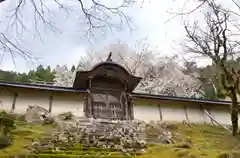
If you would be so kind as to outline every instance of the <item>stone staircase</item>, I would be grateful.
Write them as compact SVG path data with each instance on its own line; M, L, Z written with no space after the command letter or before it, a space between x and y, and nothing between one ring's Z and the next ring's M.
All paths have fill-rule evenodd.
M145 136L143 132L141 132L143 124L136 121L116 121L99 119L79 118L75 118L74 120L68 121L57 120L59 127L55 132L50 135L46 136L44 140L36 143L40 145L34 149L41 149L40 152L35 152L38 154L28 155L28 157L39 157L43 158L45 157L66 158L70 157L89 158L97 158L101 157L108 158L127 158L134 157L138 155L142 154L142 145L136 142L141 142ZM71 136L74 136L74 139L79 140L81 144L78 143L73 146L62 145L60 144L56 149L56 144L52 142L59 142L59 140L65 139L69 136L64 132L68 133L69 131ZM132 145L136 143L137 144L136 149ZM52 143L55 147L51 147ZM116 144L114 141L116 137ZM130 147L126 147L127 144ZM124 134L124 132L128 132ZM121 145L119 144L124 143Z
M92 148L84 148L80 146L77 146L69 148L67 150L55 151L50 150L42 151L43 152L36 154L32 154L24 157L31 157L44 158L48 158L52 157L57 158L131 158L136 156L137 154L138 153L131 154L133 155L127 154L123 154L123 153L112 150L106 149L96 148L90 147ZM140 154L139 152L138 156Z
M136 133L140 138L145 140L146 138L146 136L144 130L146 126L146 124L140 121L136 120L129 121L127 120L123 121L115 120L97 119L88 118L82 117L77 117L70 121L56 121L59 122L60 126L65 126L66 129L66 126L76 126L77 124L77 128L88 129L96 128L99 131L105 132L103 131L110 126L115 126L115 129L117 126L115 125L119 125L119 127L124 128L134 128L137 133ZM102 134L101 132L100 134Z

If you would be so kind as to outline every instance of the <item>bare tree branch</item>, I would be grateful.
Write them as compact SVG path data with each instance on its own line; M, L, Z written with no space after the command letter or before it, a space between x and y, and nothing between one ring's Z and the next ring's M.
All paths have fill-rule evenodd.
M200 8L204 7L204 5L212 1L212 2L216 3L215 2L214 0L199 0L195 3L199 2L199 4L194 8L189 11L185 12L184 11L186 3L188 3L192 2L194 0L190 1L185 1L187 2L183 4L183 6L180 12L174 12L168 11L169 14L174 15L165 22L168 22L174 19L179 16L186 16L198 11L199 11ZM230 8L226 8L222 7L221 10L221 11L228 12L230 14L240 17L240 4L235 0L231 0L231 2L229 1L230 3L232 2L238 9L238 11L234 11ZM238 25L237 26L239 29L240 27L239 25Z
M98 29L102 31L110 30L115 29L122 29L126 23L131 32L132 28L132 23L130 17L124 13L124 9L131 6L134 2L133 0L124 0L117 6L109 6L101 0L90 0L92 1L84 0L76 0L77 4L79 4L79 10L83 15L81 20L85 20L86 28L86 33L84 37L92 37L94 34L94 30ZM23 31L28 31L27 22L25 21L23 11L27 9L29 10L33 9L33 19L35 30L34 36L39 36L41 41L43 41L42 36L41 38L40 24L43 24L44 28L50 30L54 33L61 32L54 23L51 18L54 13L49 7L49 3L52 3L59 7L59 9L65 11L63 12L69 13L72 9L69 4L64 2L65 1L57 0L46 1L42 0L16 0L17 4L10 11L10 15L6 16L7 22L8 20L7 29L14 29L8 32L14 32L17 36L21 36ZM23 54L20 56L26 56L27 52L23 49L20 49L20 46L17 45L18 41L16 38L15 43L9 39L5 32L0 32L1 37L0 39L0 43L3 47L0 47L0 51L11 51L11 53L16 55ZM9 0L0 0L0 6L6 1L11 1ZM6 46L11 45L11 48ZM81 31L85 29L81 29Z
M172 96L197 97L202 97L203 90L201 86L201 82L194 76L183 73L181 66L176 62L174 58L160 58L155 54L153 54L145 38L144 40L137 41L135 45L131 46L121 41L108 46L101 51L97 53L93 50L83 57L78 64L77 69L83 70L90 69L96 64L102 61L105 61L108 52L112 52L112 59L117 63L124 66L130 73L143 78L135 90L139 92L149 93L154 94L163 94ZM60 78L61 75L57 75L56 82L60 82L60 86L64 82L64 78L67 79L70 77L63 77L63 79ZM66 83L70 83L67 80Z

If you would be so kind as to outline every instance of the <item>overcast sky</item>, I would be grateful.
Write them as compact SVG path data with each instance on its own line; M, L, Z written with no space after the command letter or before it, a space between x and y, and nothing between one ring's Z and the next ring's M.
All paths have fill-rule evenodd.
M48 7L54 12L54 18L52 18L55 24L61 32L57 32L54 34L49 30L41 31L41 41L38 36L34 36L34 27L32 19L31 12L27 5L25 7L22 13L25 19L25 22L31 29L22 33L20 38L25 49L33 53L34 56L39 58L39 61L27 62L20 58L16 58L16 66L14 66L11 56L5 53L2 61L0 64L0 69L20 71L27 71L32 68L34 68L39 64L50 65L54 67L58 64L66 64L69 66L73 64L77 64L78 61L90 47L95 47L100 48L106 46L111 43L113 43L118 39L122 40L130 44L134 44L136 40L147 38L149 42L157 52L161 53L161 55L167 55L178 54L182 51L180 45L184 38L184 31L182 25L182 21L180 18L176 18L166 23L167 20L173 16L166 11L177 11L185 4L184 0L174 0L176 1L168 0L164 1L156 0L145 0L143 5L140 4L141 0L131 8L125 9L125 13L131 17L134 25L136 26L132 32L130 32L127 26L120 31L115 30L112 33L108 32L105 36L99 31L94 32L95 34L94 38L92 38L90 43L87 38L83 38L84 28L86 26L79 22L81 15L77 12L72 12L67 16L62 12L60 12L58 8L50 3L53 0L48 0L49 2ZM9 16L9 9L15 5L16 0L8 0L5 3L0 5L0 18L4 20L8 14ZM193 8L197 5L188 3L185 8ZM6 29L6 22L0 25L0 29L2 30ZM71 3L77 8L79 4ZM11 30L8 33L11 38ZM195 18L193 16L188 18ZM114 0L108 0L112 2Z

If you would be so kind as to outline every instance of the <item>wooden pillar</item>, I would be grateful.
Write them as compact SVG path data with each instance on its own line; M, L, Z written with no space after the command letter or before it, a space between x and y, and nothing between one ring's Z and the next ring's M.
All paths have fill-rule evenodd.
M124 116L126 120L130 120L131 118L131 103L132 105L130 98L129 99L129 94L127 92L127 84L125 80L124 85L124 90L123 95L124 93L123 97L124 95L124 104L123 102L124 108L123 106L124 110Z
M205 119L205 115L203 105L199 105L200 111L201 112L202 112L203 117L202 115L204 124L206 123Z
M88 118L92 118L93 117L92 112L93 108L92 110L91 101L91 96L90 95L92 94L88 94L86 97L86 115Z
M133 104L134 105L131 100L129 103L129 118L127 119L132 120L134 119Z
M125 101L124 105L125 103L125 108L124 108L126 112L125 111L125 116L126 120L130 120L131 108L130 109L131 103L131 101L129 97L129 95L125 90L124 95L125 97Z
M16 106L16 102L18 95L18 93L16 92L14 92L13 98L12 109L11 107L11 112L14 112Z
M53 100L53 96L52 94L49 98L49 113L53 112L52 111L52 104Z
M187 107L188 106L184 105L184 109L186 118L187 123L189 123L189 119L187 111Z
M121 119L124 120L126 119L126 111L127 113L125 106L126 108L126 99L123 93L125 92L121 92L120 95L120 106L122 107L120 107L122 111L122 114Z
M158 105L159 109L160 119L161 122L163 119L161 108L161 105L160 104Z
M88 93L89 91L89 93L87 97L87 103L86 107L87 105L86 111L87 109L86 113L87 111L87 117L92 118L93 116L93 112L92 101L90 101L94 98L91 98L91 93L90 89L92 85L92 78L94 77L89 77L89 87L88 85L89 89Z
M132 101L132 96L129 94L127 94L127 100L128 98L127 103L128 109L127 107L128 111L127 112L128 114L127 117L128 115L127 119L129 120L133 120L134 118L134 114L133 105L134 105Z
M87 110L87 95L85 95L84 97L84 101L83 105L84 103L83 107L84 117L88 117Z

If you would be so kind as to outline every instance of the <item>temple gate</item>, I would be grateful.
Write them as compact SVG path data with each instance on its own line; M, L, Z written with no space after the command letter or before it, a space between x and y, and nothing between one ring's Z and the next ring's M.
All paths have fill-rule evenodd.
M111 56L111 51L109 56L105 62L102 62L96 65L89 71L79 71L77 72L73 87L77 89L88 89L88 94L85 98L84 108L85 116L89 118L98 118L118 120L129 120L133 119L133 106L131 100L131 94L134 89L138 84L142 78L131 75L125 68L118 64L112 61Z

